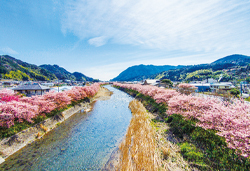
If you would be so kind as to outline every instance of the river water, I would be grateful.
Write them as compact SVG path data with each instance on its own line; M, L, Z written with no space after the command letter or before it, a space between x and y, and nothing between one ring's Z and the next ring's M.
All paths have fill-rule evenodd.
M104 165L108 160L112 152L119 144L125 134L132 115L128 107L129 103L133 98L125 93L110 86L105 86L114 93L109 100L103 101L98 101L93 104L93 110L87 113L80 111L61 124L56 128L50 132L41 139L24 148L13 155L0 165L0 170L40 170L44 171L63 170L101 170Z

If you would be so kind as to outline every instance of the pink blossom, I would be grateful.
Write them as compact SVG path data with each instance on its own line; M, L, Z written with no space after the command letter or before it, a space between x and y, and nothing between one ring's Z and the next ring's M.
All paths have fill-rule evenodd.
M32 119L39 115L43 115L52 111L56 109L60 110L66 107L73 101L76 102L87 97L93 97L99 90L101 83L95 83L90 86L82 87L75 87L71 90L66 91L62 92L48 92L42 96L38 95L39 96L25 97L21 98L14 93L13 91L4 89L0 91L0 99L5 102L0 104L0 126L9 128L10 126L14 125L14 121L21 122L25 120L32 123L33 121Z
M168 110L165 112L169 115L174 114L179 114L183 116L188 119L193 118L197 119L198 121L196 125L205 129L213 129L217 131L217 135L225 137L226 141L228 145L228 148L235 149L244 157L248 157L250 153L250 105L245 103L240 100L236 100L231 103L227 102L223 102L215 98L209 98L197 97L190 95L181 94L173 90L161 89L157 87L151 86L144 86L137 84L126 84L114 83L114 85L129 89L135 90L145 95L150 96L155 99L157 103L164 103L168 105ZM189 84L179 84L179 88L188 89L194 89L194 86Z

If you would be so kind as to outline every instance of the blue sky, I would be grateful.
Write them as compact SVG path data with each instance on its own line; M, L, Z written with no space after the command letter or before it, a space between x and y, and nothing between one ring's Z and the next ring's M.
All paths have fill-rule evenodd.
M186 65L193 64L208 63L225 56L233 54L242 54L250 56L250 0L209 0L205 1L195 0L175 0L174 2L163 0L87 0L0 0L0 54L7 54L26 62L38 65L45 64L57 64L72 72L76 71L81 72L85 75L103 80L108 80L115 77L122 71L131 66L141 64L166 65Z

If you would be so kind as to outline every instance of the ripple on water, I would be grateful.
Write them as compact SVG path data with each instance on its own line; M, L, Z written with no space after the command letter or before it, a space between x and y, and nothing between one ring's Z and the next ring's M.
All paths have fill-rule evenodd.
M7 159L5 162L0 165L0 169L9 170L89 170L100 170L102 167L108 160L112 152L122 139L125 134L131 118L131 113L128 107L129 103L133 98L125 93L110 86L105 87L114 92L109 100L103 101L98 101L95 103L92 111L88 113L83 113L83 111L78 112L49 133L42 139L37 141L26 147Z

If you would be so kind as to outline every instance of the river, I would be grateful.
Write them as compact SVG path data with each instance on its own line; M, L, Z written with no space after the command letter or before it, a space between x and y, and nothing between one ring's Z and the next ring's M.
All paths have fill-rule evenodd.
M8 158L5 162L0 165L0 170L39 170L43 171L64 170L101 170L104 165L108 160L112 152L119 144L125 134L132 115L128 107L129 103L133 98L125 93L110 86L105 86L114 93L109 100L103 101L96 101L93 105L93 110L87 113L83 111L80 111L68 119L46 135L41 139L27 146Z

